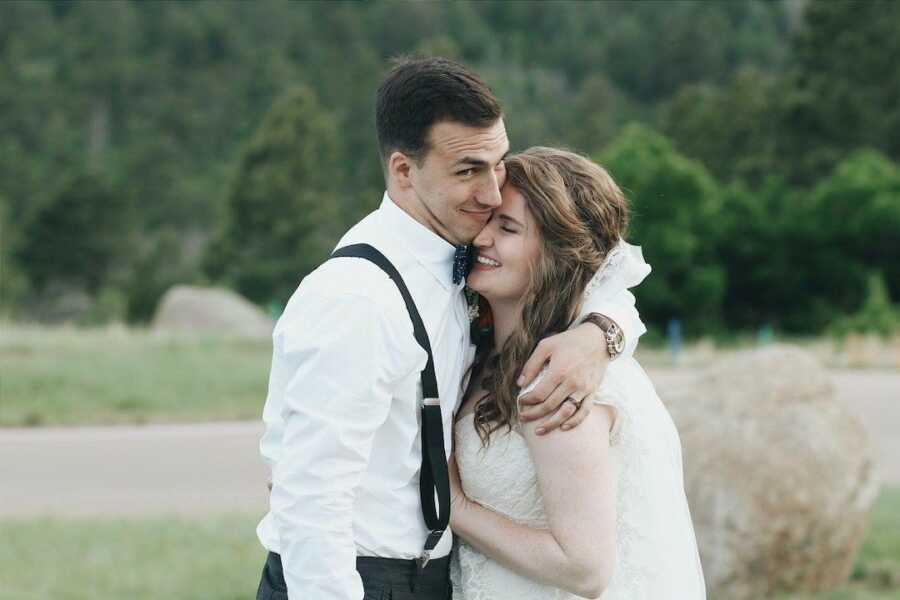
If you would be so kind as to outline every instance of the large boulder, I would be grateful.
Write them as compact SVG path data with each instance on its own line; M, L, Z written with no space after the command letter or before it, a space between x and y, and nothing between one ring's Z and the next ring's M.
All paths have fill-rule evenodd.
M178 285L168 290L161 299L152 323L153 329L157 331L172 331L202 333L211 333L262 338L272 336L273 322L261 309L233 291L219 288L206 288Z
M836 400L827 372L807 352L788 346L771 346L738 354L713 367L680 389L660 391L678 428L682 440L686 486L710 597L739 600L761 598L782 592L827 590L847 581L878 490L873 448L864 426L851 410Z

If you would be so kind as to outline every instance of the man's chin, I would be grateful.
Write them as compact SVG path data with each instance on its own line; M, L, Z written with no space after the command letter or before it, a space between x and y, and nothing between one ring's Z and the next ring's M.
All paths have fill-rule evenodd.
M458 233L458 239L463 240L459 243L467 244L471 244L473 240L477 237L487 224L489 217L484 219L469 219L459 223L459 227L456 233Z
M465 244L472 244L474 240L478 235L482 231L483 227L479 227L477 228L459 232L462 234L459 239L464 240L460 243Z

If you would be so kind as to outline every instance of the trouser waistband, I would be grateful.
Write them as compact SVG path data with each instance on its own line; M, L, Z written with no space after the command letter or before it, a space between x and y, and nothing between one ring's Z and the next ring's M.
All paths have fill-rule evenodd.
M450 559L449 555L444 557L431 559L424 568L420 570L418 563L415 559L397 559L378 557L356 557L356 568L364 582L375 584L383 584L423 590L446 590L450 584L449 579L449 565ZM283 573L280 554L269 552L267 559L267 564L270 576L274 577L278 586L284 586Z
M420 572L417 560L411 559L397 559L377 557L357 557L357 570L364 579L397 585L409 585L415 580L415 587L446 586L449 578L449 556L431 559Z

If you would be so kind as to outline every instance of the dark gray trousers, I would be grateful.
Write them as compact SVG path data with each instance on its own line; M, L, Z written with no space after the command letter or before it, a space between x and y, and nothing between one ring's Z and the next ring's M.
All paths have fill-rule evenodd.
M364 588L364 600L452 600L452 591L449 576L449 557L431 560L420 574L415 561L372 557L358 557L356 567L362 579ZM280 555L269 552L262 574L256 598L258 600L288 600L287 587L284 578Z

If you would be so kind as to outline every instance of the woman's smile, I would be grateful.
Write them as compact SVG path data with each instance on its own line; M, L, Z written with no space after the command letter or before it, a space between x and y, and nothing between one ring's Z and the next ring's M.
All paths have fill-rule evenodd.
M502 265L497 261L489 257L478 255L472 269L482 269L486 270L499 268Z

